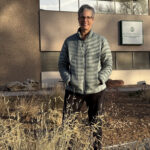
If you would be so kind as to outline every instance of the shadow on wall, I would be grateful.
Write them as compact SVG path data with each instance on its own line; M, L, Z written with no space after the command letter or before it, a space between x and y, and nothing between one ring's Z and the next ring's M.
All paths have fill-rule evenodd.
M78 26L78 20L77 13L69 12L63 12L40 10L40 18L41 42L41 50L44 51L60 51L63 43L66 38L72 34L75 34L73 33L77 32Z
M36 80L40 80L40 61L39 40L39 18L38 14L39 8L39 2L36 0L21 0L23 1L17 0L10 1L8 0L1 0L0 3L0 23L1 21L0 30L0 64L1 62L0 71L0 84L3 84L12 81L23 81L28 78L32 78Z

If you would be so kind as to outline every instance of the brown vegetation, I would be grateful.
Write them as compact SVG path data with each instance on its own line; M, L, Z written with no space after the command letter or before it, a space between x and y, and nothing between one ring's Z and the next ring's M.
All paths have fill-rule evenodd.
M51 92L49 96L47 95L38 96L34 95L33 96L11 97L1 97L0 100L1 103L0 108L0 149L5 150L42 150L66 150L67 147L71 147L75 150L92 150L92 139L90 127L86 124L87 120L87 111L83 114L75 114L65 122L64 126L62 126L62 114L63 100L62 98L64 94L62 89L58 86L57 89L49 91ZM106 146L112 145L135 141L141 141L146 138L150 138L150 90L145 91L129 92L123 92L123 93L115 91L112 92L108 91L105 93L104 102L104 113L101 117L103 121L103 140L102 138L103 147L108 147ZM81 120L76 120L76 115L80 116ZM96 126L97 125L93 126L93 131Z

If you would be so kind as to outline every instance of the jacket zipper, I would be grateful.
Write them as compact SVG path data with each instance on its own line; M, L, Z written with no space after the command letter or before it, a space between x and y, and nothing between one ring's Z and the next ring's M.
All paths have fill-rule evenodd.
M86 75L86 52L84 55L85 62L84 60L85 63L84 68L85 66L84 71L85 69L84 74L84 95L85 93L86 87L85 83L86 85L85 81Z
M86 48L85 50L86 46L85 48L85 42L83 42L84 48L84 79L83 92L85 94L86 87L85 83L86 73Z

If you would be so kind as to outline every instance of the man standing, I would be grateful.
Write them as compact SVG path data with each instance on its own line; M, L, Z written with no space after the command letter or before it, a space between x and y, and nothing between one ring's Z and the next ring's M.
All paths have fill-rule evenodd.
M83 5L79 8L78 15L79 29L76 33L66 39L64 43L60 54L59 61L58 65L60 74L62 78L66 85L66 88L64 102L63 119L65 119L65 115L80 111L84 102L86 102L88 109L88 113L89 121L90 125L99 122L101 125L101 121L96 117L102 113L102 95L106 87L105 83L108 79L111 73L112 69L112 57L110 49L107 40L102 36L97 34L92 31L92 27L94 20L95 11L91 6L87 5ZM99 141L101 138L102 132L100 127L94 135L96 139L94 143L94 150L98 150L101 149L101 145ZM68 103L72 107L67 110Z

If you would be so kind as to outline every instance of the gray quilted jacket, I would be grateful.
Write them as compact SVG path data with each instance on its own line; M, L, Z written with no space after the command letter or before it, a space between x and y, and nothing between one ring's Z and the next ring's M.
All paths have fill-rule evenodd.
M103 37L95 33L91 30L85 40L82 40L81 37L79 30L77 30L79 31L75 34L67 38L64 43L60 54L58 66L60 74L63 80L66 84L66 89L73 92L83 94L88 94L100 92L106 88L106 84L105 83L108 79L112 71L112 55L107 40Z

